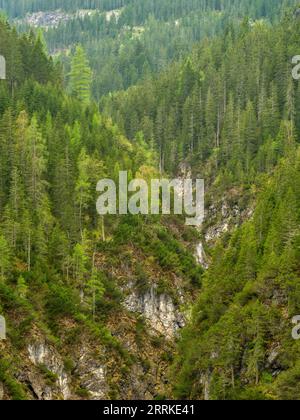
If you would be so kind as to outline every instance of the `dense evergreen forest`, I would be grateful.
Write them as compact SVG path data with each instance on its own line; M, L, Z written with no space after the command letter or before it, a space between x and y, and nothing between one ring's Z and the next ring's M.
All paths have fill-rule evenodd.
M155 141L164 169L168 172L176 171L177 162L187 159L202 172L209 166L211 172L205 175L215 177L216 171L220 173L220 182L239 182L243 179L251 184L258 172L264 172L273 167L284 153L284 140L278 136L279 128L283 138L285 130L290 130L282 120L287 121L296 129L290 129L295 135L299 127L299 85L291 78L292 56L297 55L298 41L297 19L292 23L288 17L282 25L271 27L265 22L252 23L246 20L237 31L229 29L225 36L218 37L211 41L202 42L187 59L173 65L157 78L129 89L123 92L110 95L102 99L102 107L105 113L112 116L129 138L133 138L137 132L142 131L147 141Z
M299 55L300 33L298 1L250 0L236 1L154 0L66 2L0 1L0 5L10 17L22 17L28 12L62 9L70 13L80 8L95 9L95 13L82 19L78 16L45 31L18 32L4 17L0 18L0 52L7 60L7 80L0 80L0 312L7 318L8 340L0 343L0 391L6 399L128 399L299 400L300 341L292 338L292 318L300 313L300 186L300 84L292 76L292 57ZM182 170L206 181L206 219L201 232L184 226L184 221L176 216L101 216L96 213L96 182L103 177L118 180L119 170L128 170L130 178L178 175ZM102 11L123 8L121 13L108 19ZM201 265L195 257L195 249L201 243ZM49 50L59 52L52 59L48 54Z
M60 0L13 0L15 1L7 0L0 0L0 8L6 11L6 13L11 17L25 16L28 13L32 13L42 11L56 10L59 9L66 11L75 11L79 9L91 9L110 10L119 8L129 4L132 0Z
M91 15L72 17L68 22L63 21L53 28L48 28L44 33L50 53L56 53L65 66L65 74L69 74L70 66L70 59L76 44L81 44L87 52L93 71L93 93L98 101L104 94L118 90L126 89L142 80L147 80L165 68L170 62L178 60L187 54L191 50L194 43L206 37L212 37L223 32L228 25L237 26L246 17L273 21L279 18L287 6L292 6L298 2L294 0L275 1L271 0L250 1L246 0L228 0L223 2L200 0L160 0L134 0L125 5L108 19L105 13L97 11ZM60 2L63 9L68 10L67 2ZM28 30L27 25L22 24L23 29Z
M231 10L236 9L248 13L253 12L258 16L262 15L268 17L272 15L275 11L289 4L289 0L280 1L275 3L270 0L260 0L253 2L249 2L246 0L213 0L209 2L205 0L168 0L161 2L157 0L146 0L144 1L132 0L64 0L60 1L56 0L17 0L13 1L5 0L0 0L0 8L4 9L11 17L22 16L28 13L61 9L65 11L75 11L79 9L87 9L112 10L128 6L126 13L134 17L136 23L145 21L150 14L156 15L155 17L163 20L167 20L171 17L178 18L187 13L197 10L204 12L211 10L223 11L229 6Z
M132 282L135 288L142 291L155 282L158 298L168 290L174 295L174 305L178 300L174 288L174 278L180 278L183 293L190 294L200 286L202 269L196 266L189 242L197 237L193 232L185 229L180 221L173 220L173 230L158 217L144 219L136 218L100 218L96 213L96 185L99 179L107 177L117 180L120 168L126 168L133 176L137 173L148 175L156 174L158 165L155 151L139 136L130 143L111 120L103 117L90 99L88 88L88 70L83 52L79 50L72 67L72 97L63 93L61 71L45 54L42 42L31 34L20 37L5 21L0 20L0 52L7 58L7 80L0 81L0 164L1 174L0 197L0 313L6 315L9 341L0 361L0 379L9 398L30 398L30 391L20 379L16 379L16 372L26 368L21 353L30 339L30 332L35 327L58 351L64 347L65 360L71 376L73 349L84 339L85 346L97 345L105 351L107 363L113 363L106 380L111 382L107 397L127 397L131 385L134 393L142 392L127 372L131 365L141 370L140 375L151 370L151 366L145 355L145 347L159 359L154 363L155 372L169 345L163 337L147 338L146 327L138 315L131 314L120 304L126 297L124 286ZM112 331L121 326L124 318L131 324L131 333L139 343L140 353L134 350L127 350L126 342L128 325L112 335ZM39 363L38 370L43 379L55 385L56 377L50 370L54 367ZM89 388L79 382L75 374L73 396L89 398ZM153 384L151 398L158 392ZM66 332L64 322L70 324Z
M187 59L173 66L156 79L103 99L103 108L118 124L130 138L137 132L142 131L146 139L155 143L160 153L160 161L164 171L174 172L179 161L189 162L195 175L204 177L209 183L213 200L226 194L233 203L239 202L239 207L248 205L254 197L256 209L251 219L216 243L213 249L211 266L203 278L203 286L193 313L192 323L184 332L174 367L175 396L182 398L239 399L297 399L299 388L297 383L299 346L291 337L291 318L299 312L299 197L299 124L300 118L299 83L292 78L292 56L297 55L300 39L298 15L291 13L278 25L271 27L265 22L244 22L238 31L229 28L225 36L202 42Z

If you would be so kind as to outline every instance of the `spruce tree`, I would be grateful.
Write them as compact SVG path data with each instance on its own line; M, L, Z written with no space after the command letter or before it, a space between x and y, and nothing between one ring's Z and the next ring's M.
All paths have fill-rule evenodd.
M91 97L91 90L92 74L86 54L81 45L77 46L71 63L70 82L70 89L72 94L79 100L85 104L89 104Z

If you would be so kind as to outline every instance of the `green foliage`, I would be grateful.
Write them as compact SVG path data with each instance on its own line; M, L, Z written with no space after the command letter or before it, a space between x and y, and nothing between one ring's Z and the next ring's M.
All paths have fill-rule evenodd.
M224 3L217 1L168 0L164 1L108 0L101 3L102 10L125 6L119 18L108 21L101 12L85 18L76 18L44 34L50 49L72 45L70 53L60 56L68 73L70 96L63 90L61 69L47 55L43 37L32 32L21 36L0 18L0 53L7 57L7 80L0 82L0 293L1 312L8 315L8 336L14 350L22 348L27 333L35 323L50 336L60 332L63 323L75 324L63 335L69 346L79 342L81 330L119 359L125 376L134 359L108 327L120 314L124 297L121 287L126 279L135 280L137 291L142 294L155 282L158 294L167 293L178 307L174 278L181 280L183 291L193 294L200 289L188 326L183 330L173 364L173 397L224 399L298 399L300 346L290 338L290 317L300 310L299 263L300 259L299 90L289 75L288 63L300 44L299 22L289 9L281 24L276 20L285 6L294 6L294 1L259 0L255 2L231 0ZM127 169L131 178L141 174L148 178L157 173L177 174L180 162L191 166L192 174L202 174L211 192L217 195L244 194L244 208L250 196L257 200L253 217L222 237L211 252L211 267L205 272L196 263L190 248L199 235L183 229L180 220L157 217L98 217L95 206L97 181L104 177L117 180L119 170ZM0 380L11 398L24 399L27 395L15 378L10 358L0 360ZM58 2L23 1L18 3L0 0L0 4L14 17L43 7L57 8ZM136 324L136 342L142 347L146 334L145 319L139 318ZM165 349L165 337L151 337L149 344L159 351ZM41 365L41 372L50 387L58 378ZM60 7L72 12L79 3L66 1ZM102 115L91 97L91 86L95 97L101 97ZM119 397L118 385L113 384L109 392L112 397ZM76 393L83 398L90 397L86 389L80 387ZM98 2L84 2L81 7L100 7ZM64 365L69 372L73 369L73 362L67 358ZM165 352L164 363L171 363L173 356ZM151 364L145 359L141 363L148 373ZM191 49L196 40L203 41ZM92 77L91 68L98 70Z
M70 90L73 95L84 104L88 104L90 100L91 92L91 78L92 76L88 61L84 51L81 46L77 46L71 63L70 82Z
M7 389L12 399L17 400L25 400L26 398L26 394L21 384L16 381L13 377L12 372L11 374L10 369L11 361L7 359L3 358L0 361L0 379L1 381Z
M296 86L287 75L287 67L291 57L299 44L299 24L290 11L284 23L271 26L265 21L252 22L247 20L246 32L244 26L237 27L229 25L224 35L197 44L189 56L170 66L160 75L127 90L106 96L101 101L103 111L116 121L130 139L134 138L137 132L142 131L147 141L155 143L160 155L160 162L164 172L177 174L177 163L183 161L190 163L195 173L201 173L209 184L213 182L222 183L224 189L243 183L247 188L253 182L258 173L272 170L283 156L291 153L296 133L295 126L299 120L298 109L295 105ZM277 63L272 68L271 63Z
M46 297L46 308L48 313L51 318L66 316L75 316L78 311L79 301L79 296L71 289L65 286L58 284L50 284L48 295Z
M148 80L167 67L169 63L179 59L187 52L192 50L194 44L200 40L220 34L229 27L235 30L245 15L252 19L264 19L274 21L280 17L284 7L296 5L298 0L281 0L276 2L269 0L260 0L250 4L248 0L229 0L225 2L200 0L164 0L160 2L151 0L109 0L82 2L66 0L60 2L54 1L48 1L46 6L42 1L32 0L13 6L6 0L2 0L4 9L11 15L23 15L25 11L61 9L71 13L75 10L77 5L80 9L97 9L91 15L79 16L70 15L67 22L63 21L56 28L47 28L45 35L50 52L64 51L59 54L64 65L68 70L70 66L70 59L69 52L74 50L75 46L79 44L87 51L89 60L94 71L93 90L94 95L98 100L104 95L114 91L125 89L142 81ZM117 14L113 14L108 20L103 10L119 9ZM134 127L136 117L134 113L129 124ZM198 80L202 80L201 71L196 76ZM22 22L21 27L28 27ZM187 83L184 89L190 87Z
M179 356L174 365L174 369L179 368L180 373L175 378L175 392L178 397L203 397L204 388L194 379L202 374L208 376L211 399L296 399L297 366L295 362L299 356L299 346L292 344L293 340L290 334L292 328L288 318L282 315L282 308L287 306L296 314L288 302L298 300L299 295L295 288L299 281L299 272L298 245L300 213L299 191L300 173L299 148L295 156L282 160L272 179L269 179L259 197L256 211L253 218L232 234L230 241L221 245L216 249L212 264L206 275L204 287L193 311L193 321L183 334L179 347ZM280 352L286 356L287 370L278 376L274 375L274 367L267 362L271 344L280 342ZM283 361L278 360L279 365L283 370Z
M17 287L16 290L19 296L24 299L25 298L26 298L28 290L28 285L27 287L26 281L21 275L18 279L17 283Z
M46 384L50 386L56 383L58 379L58 375L57 375L52 372L44 365L40 365L39 368L46 382Z
M90 392L85 388L79 387L78 389L77 387L76 393L78 396L84 399L88 399L89 395L90 397Z
M0 277L1 281L4 281L5 277L5 275L9 267L10 263L10 254L8 244L5 238L6 237L0 236Z

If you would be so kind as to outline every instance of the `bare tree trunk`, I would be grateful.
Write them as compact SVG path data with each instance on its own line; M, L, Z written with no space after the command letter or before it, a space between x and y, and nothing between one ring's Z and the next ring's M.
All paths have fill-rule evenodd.
M234 368L235 367L231 366L231 375L232 387L235 388L235 379L234 372Z
M80 231L81 239L83 242L83 238L82 223L82 193L80 196L80 202L79 217Z
M260 384L259 383L259 369L257 365L256 370L256 385Z
M219 148L220 146L220 128L221 124L220 119L221 119L220 112L220 106L218 109L218 117L217 126L216 143L216 147Z
M104 216L102 216L102 239L104 243L106 240L105 229L105 225Z
M95 309L96 303L96 299L95 288L93 291L93 301L92 306L93 304L92 311L93 320L95 323L95 319L96 307Z

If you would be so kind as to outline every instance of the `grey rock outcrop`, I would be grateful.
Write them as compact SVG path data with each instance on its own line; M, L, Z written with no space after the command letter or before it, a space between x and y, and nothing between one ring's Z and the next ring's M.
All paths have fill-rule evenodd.
M67 374L64 368L64 364L61 357L53 347L48 345L44 342L36 342L28 345L28 352L30 361L36 366L44 366L52 373L58 377L56 383L58 390L62 395L65 400L69 398L71 394L69 386L69 379ZM40 389L39 383L35 379L34 375L31 375L30 380L35 393L40 399L52 399L52 394L51 387L43 388Z
M80 378L80 387L88 391L89 395L89 399L96 400L102 400L107 398L106 370L105 366L98 360L94 358L89 354L88 350L83 347L75 370L75 374Z
M204 269L208 269L209 265L207 256L205 252L204 247L202 242L199 242L199 243L196 248L196 257L197 263L201 265Z
M137 291L133 290L130 295L126 298L125 303L126 308L130 311L142 314L148 322L152 328L154 330L170 339L173 338L177 331L185 325L185 321L184 317L175 306L171 297L166 294L158 294L155 286L152 286L149 291L148 291L140 295Z

